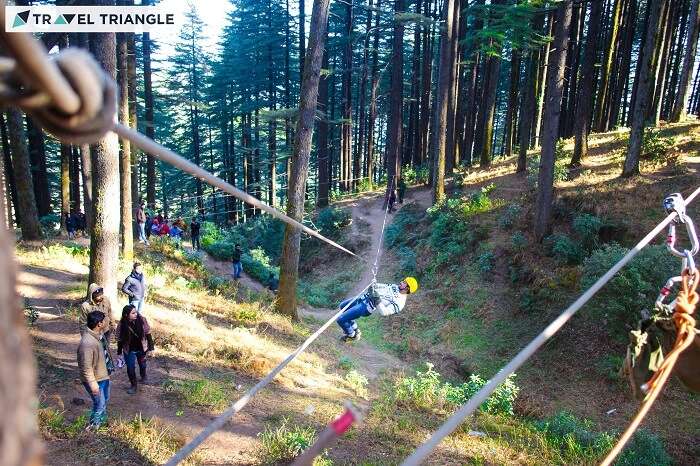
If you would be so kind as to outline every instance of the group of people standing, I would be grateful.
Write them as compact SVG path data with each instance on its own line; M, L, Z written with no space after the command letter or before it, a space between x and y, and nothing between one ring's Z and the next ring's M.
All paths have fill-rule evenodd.
M187 232L187 225L183 219L179 218L172 222L160 212L157 215L153 216L146 211L143 199L136 210L135 216L137 224L139 242L149 246L149 240L152 235L163 237L167 236L173 239L179 247L184 234ZM190 232L192 243L192 247L196 250L200 250L200 242L199 240L201 225L199 218L194 218L190 225Z
M117 369L126 365L130 385L126 392L133 395L137 393L139 383L148 384L147 367L147 358L153 354L154 344L149 324L143 313L146 290L143 268L138 262L133 265L131 273L127 276L121 289L128 297L130 303L123 307L119 321L115 321L112 312L112 306L102 287L94 283L90 284L87 299L82 303L79 327L81 338L77 351L77 358L81 381L93 403L88 429L97 428L104 422L111 389L111 374ZM117 360L112 357L111 344L113 333L116 340ZM136 374L136 365L139 365L139 379Z
M85 214L81 211L77 212L78 213L65 211L63 214L65 227L67 231L69 239L75 239L77 232L84 236L87 228L86 223L86 218Z

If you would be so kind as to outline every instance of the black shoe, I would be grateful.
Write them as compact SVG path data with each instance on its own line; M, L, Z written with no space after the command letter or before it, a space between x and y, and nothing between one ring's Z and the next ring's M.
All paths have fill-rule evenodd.
M353 336L345 335L342 336L341 339L344 343L345 342L357 341L361 339L361 332L358 328L358 330L356 330Z
M137 386L132 385L128 390L127 388L127 393L131 395L132 395L136 394L138 390L137 387Z

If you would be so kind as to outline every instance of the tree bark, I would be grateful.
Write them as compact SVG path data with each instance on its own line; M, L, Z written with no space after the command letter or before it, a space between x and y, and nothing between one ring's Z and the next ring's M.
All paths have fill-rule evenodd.
M294 151L292 155L292 174L288 191L287 214L299 221L303 218L306 183L307 179L315 114L317 106L318 91L324 44L328 19L328 10L329 0L314 0L308 50L301 88L299 114L295 136ZM299 229L287 224L285 228L285 234L280 263L280 279L277 306L279 312L297 321L296 294L301 234Z
M19 207L15 182L14 169L12 165L10 149L10 143L8 137L8 132L4 114L0 113L0 136L2 137L3 159L3 173L5 182L4 187L5 191L5 195L8 199L8 226L12 229L12 213L14 209L14 225L21 227Z
M127 43L127 58L128 98L128 121L131 128L136 130L138 128L137 119L137 84L136 61L136 54L135 33L126 33ZM130 149L131 156L130 160L131 168L131 200L134 205L140 202L140 186L139 182L140 176L141 159L142 155L138 148L134 147ZM127 5L134 5L134 0L127 0Z
M18 203L15 207L20 213L20 224L23 240L41 240L42 235L34 191L28 151L22 118L22 113L14 107L9 107L6 111L7 126L12 160L12 164L17 192Z
M320 208L327 207L329 199L330 173L330 156L328 134L329 127L328 122L328 94L329 92L328 75L320 76L319 91L319 105L320 109L323 113L323 117L319 119L317 123L318 129L317 133L318 155L318 195L317 206ZM328 68L328 53L326 49L323 54L322 65L323 70Z
M402 142L403 78L403 44L404 26L402 22L395 20L393 26L393 34L391 64L391 79L389 101L389 110L387 132L386 148L387 190L385 198L385 207L389 197L389 193L396 185L397 180L400 175ZM404 0L395 0L394 9L394 15L404 12Z
M535 50L530 49L528 56L526 74L523 86L524 88L523 95L521 99L521 107L520 112L521 118L521 122L519 130L519 140L518 157L516 173L525 173L527 170L527 153L530 143L530 135L532 128L532 116L535 110L536 99L535 92L537 73L537 59ZM532 23L536 24L537 18Z
M70 170L70 164L72 153L72 149L70 145L61 144L60 153L61 158L60 161L60 182L61 204L61 231L66 233L65 213L71 211L70 192L71 185Z
M151 44L150 33L144 32L142 36L142 48L144 73L144 87L145 133L148 138L155 139L154 116L154 108L152 84L151 51ZM155 211L156 193L156 166L155 159L151 156L147 154L146 179L146 198L147 206L151 211ZM150 0L143 0L143 4L147 6L150 4Z
M130 141L122 138L121 142L120 165L120 216L121 254L123 259L129 261L133 260L133 237L132 214L131 150ZM128 71L128 45L125 33L117 33L117 55L119 98L119 119L122 124L128 127L130 126L129 112Z
M551 42L549 42L543 47L543 51L540 55L541 68L540 69L540 76L537 81L538 85L536 96L536 104L535 125L532 134L534 147L540 147L540 140L541 136L543 112L546 87L545 85L546 75L548 68L548 63L550 59L551 46ZM550 15L548 19L548 30L547 35L551 36L553 29L553 17Z
M374 131L377 115L377 100L379 81L378 55L380 31L379 29L380 17L378 13L376 16L375 30L373 42L371 79L370 106L367 128L367 139L366 164L367 170L366 175L371 185L374 181L374 150L375 144ZM381 8L381 0L377 0L377 11Z
M90 270L88 283L97 283L105 289L105 295L116 304L117 290L116 272L117 274L120 223L119 218L120 209L119 176L119 145L117 135L110 131L91 148L93 181L92 185L93 193L92 205L93 219L90 247ZM111 77L116 78L116 46L114 33L91 33L91 49L96 59ZM106 6L114 3L108 0L102 0L99 5Z
M343 180L341 185L344 190L352 190L356 185L356 181L352 179L358 176L353 174L353 168L359 168L359 161L353 160L352 151L352 74L353 52L352 46L353 0L348 0L345 2L346 12L344 33L345 31L345 41L343 55L343 75L341 88L343 107L341 131L341 157L343 161Z
M299 0L299 77L300 87L303 80L303 76L305 63L305 54L306 50L305 41L305 0Z
M590 15L588 25L588 32L583 60L583 66L574 125L574 150L570 165L576 167L580 165L582 159L587 156L588 148L588 141L589 125L593 104L593 91L595 83L595 70L597 46L601 20L602 8L602 2L597 2L593 1L591 5Z
M27 131L26 133L27 137L33 185L37 207L38 215L42 217L51 213L51 208L47 169L44 133L38 123L36 123L32 117L26 116Z
M433 160L433 204L437 204L443 201L445 197L445 190L446 136L449 91L451 64L450 59L453 36L453 21L455 4L454 0L446 0L444 8L444 23L441 40L438 79L438 87L436 96L437 114L436 136L437 140Z
M28 333L20 299L16 292L18 271L12 253L14 246L14 234L2 226L0 230L0 266L3 271L0 280L0 413L0 464L10 466L38 466L44 463L44 449L40 439L37 423L36 369L31 340ZM21 124L21 115L17 109L8 109L7 114L14 113L11 124L15 131ZM0 210L0 225L6 225L5 214ZM4 196L3 189L0 184L0 196ZM28 159L28 154L23 155Z
M597 101L597 110L595 122L595 127L597 131L602 132L607 130L606 122L604 111L606 106L605 103L608 98L608 90L613 61L613 57L616 49L616 45L620 21L622 5L622 0L615 0L609 39L605 57L601 72L601 81Z
M632 120L628 150L624 165L622 176L627 177L639 174L639 162L646 121L646 115L649 104L650 88L652 77L652 55L662 29L660 22L661 11L667 0L649 0L649 6L650 12L648 25L641 53L640 73L638 76L637 93L632 113Z
M558 6L556 14L556 24L552 55L547 72L547 87L543 129L542 148L540 161L534 230L536 238L540 241L549 233L551 226L551 215L553 196L553 180L556 144L558 137L559 123L561 107L568 38L571 21L573 0L565 0Z
M456 122L457 102L459 79L458 80L460 66L458 53L459 45L460 14L461 4L461 0L454 0L455 4L453 14L452 37L450 45L450 80L448 94L448 108L446 132L446 149L445 147L446 163L445 173L452 173L453 169L459 162L459 157L456 142Z
M670 122L679 122L684 120L687 115L686 111L691 89L690 83L692 78L692 73L695 63L695 58L700 28L700 1L696 0L692 0L690 11L689 23L690 29L686 43L685 51L676 99L670 118Z
M517 116L517 107L520 72L521 51L515 48L512 53L510 76L510 85L505 127L505 157L511 157L514 137L515 120Z

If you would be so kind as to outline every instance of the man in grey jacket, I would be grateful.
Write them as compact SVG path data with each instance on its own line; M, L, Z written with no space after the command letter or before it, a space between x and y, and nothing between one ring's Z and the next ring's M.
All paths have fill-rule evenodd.
M125 278L122 288L122 291L129 296L129 304L134 306L139 314L142 314L146 293L146 288L143 269L140 263L135 262L131 274Z
M107 403L110 395L110 374L114 369L113 360L108 346L103 335L109 324L104 313L100 311L93 311L87 314L86 331L82 335L77 351L77 358L81 382L92 399L93 405L88 428L98 428L106 418Z

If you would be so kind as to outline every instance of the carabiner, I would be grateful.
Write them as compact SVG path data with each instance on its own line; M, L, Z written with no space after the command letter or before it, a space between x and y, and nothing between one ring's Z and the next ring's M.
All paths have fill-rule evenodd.
M673 288L676 283L680 283L682 280L682 276L677 276L675 277L671 277L665 284L661 289L657 298L655 302L657 309L662 305L664 300L671 294Z
M689 252L692 256L696 255L700 249L700 244L692 219L686 213L685 201L680 193L674 193L664 199L663 204L665 211L669 214L676 212L677 216L669 225L666 244L669 251L675 256L684 258L688 256L685 250L681 251L675 247L676 238L676 224L681 223L685 224L689 239L691 243L691 249Z

